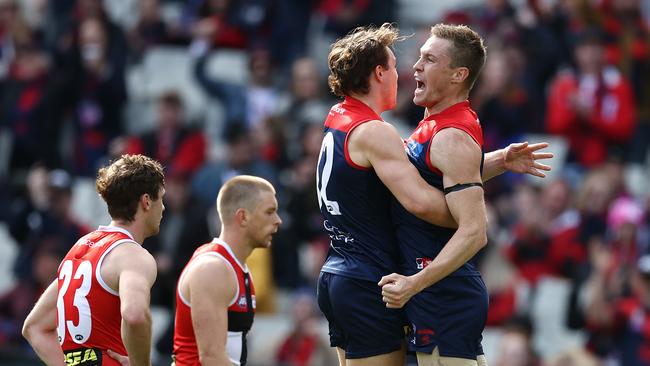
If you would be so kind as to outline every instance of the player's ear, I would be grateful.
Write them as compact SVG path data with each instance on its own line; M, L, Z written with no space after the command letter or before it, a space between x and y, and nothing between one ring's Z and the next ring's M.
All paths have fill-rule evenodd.
M455 83L464 83L465 81L469 76L469 69L466 67L459 67L454 70L454 71L452 75L452 82Z
M242 225L246 225L248 221L248 215L247 211L243 208L238 208L235 212L234 217L235 215L235 220L238 224Z
M383 78L384 74L386 71L383 66L379 65L377 65L374 70L374 77L378 80L376 81L381 81Z
M140 196L140 203L142 207L145 211L150 209L151 207L151 200L150 196L146 193Z

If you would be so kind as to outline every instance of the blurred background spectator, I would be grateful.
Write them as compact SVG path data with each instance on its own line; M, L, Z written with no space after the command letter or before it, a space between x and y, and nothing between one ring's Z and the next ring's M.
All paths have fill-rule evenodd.
M336 99L328 92L326 55L330 42L360 25L394 20L409 38L396 45L400 78L397 109L383 114L405 137L424 112L412 104L412 66L431 25L440 21L470 25L484 36L489 50L487 64L470 98L483 126L487 148L496 149L514 141L553 141L553 175L543 180L505 174L486 185L490 244L481 254L481 268L489 293L491 305L483 343L490 365L650 365L648 309L650 237L650 150L650 2L639 0L482 0L433 2L426 0L56 0L0 0L0 358L4 364L38 364L18 332L26 313L55 272L58 261L77 238L107 220L106 212L93 189L97 167L122 153L144 153L162 161L167 177L166 209L159 235L144 244L157 257L159 276L153 292L156 365L169 364L175 282L182 264L195 248L219 233L214 201L223 181L236 174L255 174L271 180L277 188L283 224L270 251L261 251L250 261L258 290L259 313L250 338L250 365L331 365L337 361L327 343L327 326L314 304L314 285L328 245L314 190L315 168L320 148L323 120Z

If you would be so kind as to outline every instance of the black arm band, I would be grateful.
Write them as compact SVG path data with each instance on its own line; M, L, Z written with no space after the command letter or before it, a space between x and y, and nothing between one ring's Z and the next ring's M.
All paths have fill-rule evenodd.
M450 187L444 188L444 190L443 191L445 195L454 192L473 187L477 186L482 188L483 187L482 183L465 183L463 184L457 184Z

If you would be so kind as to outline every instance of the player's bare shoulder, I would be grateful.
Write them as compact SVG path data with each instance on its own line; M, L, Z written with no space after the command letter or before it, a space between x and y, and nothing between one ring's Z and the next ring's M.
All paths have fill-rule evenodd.
M387 122L379 120L373 120L360 125L350 132L347 144L348 151L353 162L358 165L368 167L372 166L369 160L368 154L372 153L376 150L381 150L388 141L401 141L399 135L395 127L391 124Z
M432 163L443 171L445 166L449 165L451 167L459 163L468 163L475 162L479 166L482 152L481 148L471 136L466 132L460 129L454 128L445 128L436 134L433 138L431 142L429 154Z
M149 279L152 283L157 275L157 267L155 259L149 252L139 244L131 241L127 241L117 246L108 253L102 262L101 267L101 275L108 286L117 291L120 273L126 270L132 270L140 273Z
M222 257L208 254L204 254L194 259L182 277L181 290L191 303L192 299L192 293L195 292L221 298L225 300L229 300L233 298L238 287L237 276L234 269L228 261Z

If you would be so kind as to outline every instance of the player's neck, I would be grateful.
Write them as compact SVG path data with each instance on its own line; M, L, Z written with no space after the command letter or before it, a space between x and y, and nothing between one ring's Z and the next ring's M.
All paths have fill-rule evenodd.
M462 92L455 95L448 97L444 98L433 105L426 108L426 116L427 116L439 113L456 104L464 101L468 99L468 95L467 92Z
M134 220L134 221L129 222L122 220L112 220L109 225L110 226L118 227L127 230L133 237L134 241L138 243L138 244L142 244L145 238L144 228Z
M221 234L218 238L228 244L237 260L243 265L246 263L246 260L250 255L252 251L252 247L247 243L245 237L239 233L228 230L222 228Z
M375 93L371 90L372 91L367 94L362 95L358 94L350 94L350 97L354 98L360 101L365 104L373 110L377 115L381 115L385 110L383 106L384 106L384 102L381 97L380 97Z

